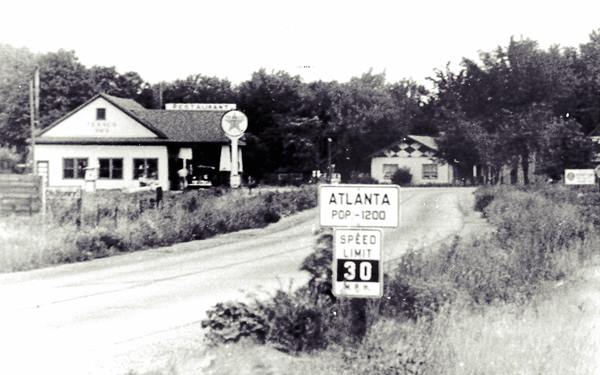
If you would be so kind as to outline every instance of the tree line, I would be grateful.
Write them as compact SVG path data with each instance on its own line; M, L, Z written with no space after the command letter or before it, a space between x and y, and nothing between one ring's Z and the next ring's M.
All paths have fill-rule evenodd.
M458 70L433 70L429 88L410 79L389 83L383 73L366 72L345 82L305 81L284 71L257 70L248 80L235 85L225 79L197 74L173 81L153 84L144 81L137 72L118 73L114 67L93 66L89 68L80 63L74 51L61 50L38 55L26 49L0 44L0 145L15 148L24 158L29 131L28 83L35 65L40 68L40 129L45 127L99 92L134 99L148 109L160 108L161 103L210 102L235 103L250 119L246 143L246 171L259 177L269 172L305 172L315 169L326 170L329 143L335 168L347 179L358 172L368 172L371 154L408 134L437 135L442 156L455 164L462 175L468 176L475 164L490 183L498 180L502 166L510 166L513 183L519 166L526 173L535 159L535 172L559 179L565 167L588 167L594 151L592 142L587 135L600 124L600 30L591 32L589 41L576 48L554 46L544 49L531 39L510 39L509 44L480 54L478 60L464 59Z

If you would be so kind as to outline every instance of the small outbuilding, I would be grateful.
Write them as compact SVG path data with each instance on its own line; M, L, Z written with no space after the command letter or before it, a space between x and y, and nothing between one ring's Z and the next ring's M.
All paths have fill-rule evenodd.
M455 182L455 172L452 163L440 158L437 144L434 137L413 135L407 135L400 140L376 152L371 155L371 177L381 183L390 183L392 177L397 170L401 168L407 168L412 175L412 183L416 185L431 184L451 184Z

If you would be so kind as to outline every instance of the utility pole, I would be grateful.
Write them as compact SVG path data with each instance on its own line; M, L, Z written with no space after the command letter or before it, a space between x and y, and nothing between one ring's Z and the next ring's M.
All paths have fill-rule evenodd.
M332 177L332 167L331 152L331 148L332 138L328 137L327 139L328 159L328 175L327 182L330 183L331 183Z
M159 109L163 109L163 83L162 80L159 84Z
M32 174L35 175L37 174L37 169L35 163L35 130L38 123L39 111L39 87L40 83L39 76L39 69L37 66L34 71L33 77L30 81L29 88L30 115L31 135L31 152Z

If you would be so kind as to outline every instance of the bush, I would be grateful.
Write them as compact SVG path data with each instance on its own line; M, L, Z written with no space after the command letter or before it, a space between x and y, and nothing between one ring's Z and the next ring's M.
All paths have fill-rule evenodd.
M202 328L209 328L206 337L212 344L223 343L237 342L243 338L252 338L263 344L269 331L268 321L260 305L254 305L250 306L241 302L228 302L226 303L219 303L211 309L207 311L207 319L202 321Z
M402 167L397 170L393 175L391 179L392 183L400 186L404 186L409 185L412 181L412 175L409 169L405 167Z
M126 245L124 239L116 232L107 230L103 228L97 228L99 229L94 229L77 232L75 236L72 240L77 251L77 258L72 260L82 261L80 260L87 260L109 256L117 252L126 250Z
M358 184L379 184L379 182L368 174L364 173L359 173L355 174L353 173L350 178L349 183Z
M474 209L480 212L485 213L485 208L494 200L495 196L493 192L488 189L483 188L479 188L475 193L475 200Z
M323 305L313 304L307 297L303 290L302 290L294 294L279 291L268 305L266 309L270 325L267 338L267 341L276 348L284 352L295 353L302 351L310 351L326 347L326 333L330 326L324 322L325 315Z
M452 283L442 278L427 280L408 277L399 272L384 283L387 285L386 290L383 311L385 315L397 317L402 316L415 321L420 318L426 317L431 318L444 306L455 300L457 294Z
M332 314L336 301L332 295L330 287L325 290L317 280L322 280L325 274L331 276L330 257L326 260L327 254L331 255L331 234L327 233L318 238L316 246L319 251L317 256L310 257L304 262L303 269L308 270L313 276L308 287L302 287L294 292L277 291L275 295L265 301L255 300L251 303L231 302L224 304L218 304L207 313L207 319L202 322L202 326L209 329L207 337L212 344L235 342L248 337L258 343L267 343L284 352L295 353L302 351L310 351L323 348L328 344L331 331L335 331L340 325L335 320L336 314ZM321 293L325 298L320 298Z

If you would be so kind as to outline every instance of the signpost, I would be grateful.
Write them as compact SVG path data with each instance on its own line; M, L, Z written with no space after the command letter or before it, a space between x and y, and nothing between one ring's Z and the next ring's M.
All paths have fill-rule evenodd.
M328 227L392 228L399 226L399 187L395 185L365 185L337 184L335 185L320 185L319 199L320 215L320 225Z
M352 310L351 329L354 336L360 340L366 333L366 298L381 298L383 294L383 233L381 228L396 228L399 224L400 201L399 196L400 188L395 185L377 185L330 184L319 186L320 226L334 227L333 242L333 269L332 292L336 297L351 298L350 302Z
M334 235L333 278L332 282L334 295L340 297L369 297L380 298L383 294L383 268L381 264L382 258L382 241L383 235L381 229L335 229Z
M595 185L595 169L565 169L565 185Z
M99 168L90 166L85 168L84 188L86 192L95 192L96 190L96 182L98 178L98 169Z
M245 114L237 110L231 110L223 115L221 122L222 129L226 135L231 141L231 161L230 184L231 188L238 188L241 184L241 180L238 169L238 143L239 139L244 133L248 125L248 120Z
M165 110L174 110L197 111L228 111L236 109L236 104L226 103L165 103Z

